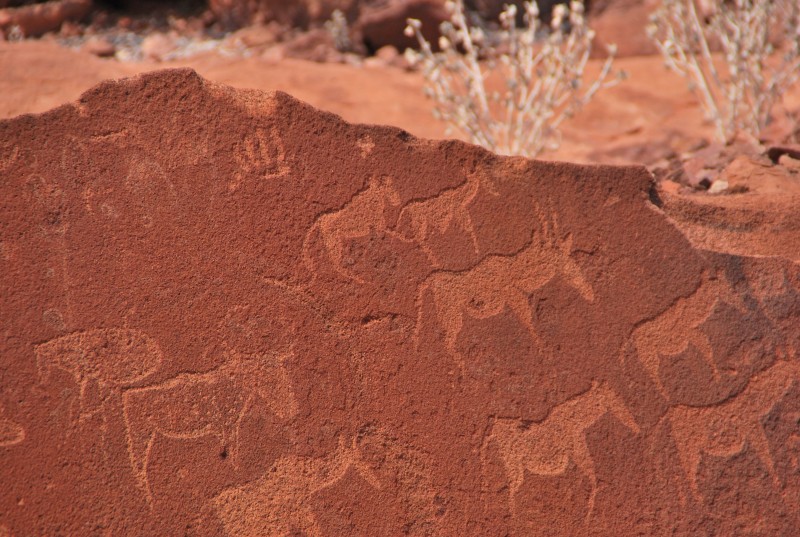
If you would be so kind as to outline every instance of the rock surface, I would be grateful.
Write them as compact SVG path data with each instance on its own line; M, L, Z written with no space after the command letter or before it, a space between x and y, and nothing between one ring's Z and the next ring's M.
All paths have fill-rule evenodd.
M12 8L0 9L0 31L9 31L15 28L25 37L40 36L48 32L59 29L65 21L79 21L88 15L92 8L92 0L60 0L34 5L29 5Z
M696 249L667 216L644 168L583 166L501 158L464 143L423 141L395 128L352 125L283 94L236 90L206 82L188 69L99 84L70 106L0 122L0 324L0 455L0 529L13 535L102 533L132 535L531 535L546 529L549 535L788 535L800 525L800 329L800 267L788 259L729 255Z

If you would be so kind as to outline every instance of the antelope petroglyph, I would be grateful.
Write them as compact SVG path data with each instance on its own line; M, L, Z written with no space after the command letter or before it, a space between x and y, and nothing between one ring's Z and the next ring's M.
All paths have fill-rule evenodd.
M490 193L497 195L493 186L486 181L482 181L477 175L470 175L464 184L456 188L445 191L435 197L410 203L403 208L398 219L397 229L403 235L418 242L434 268L441 268L441 263L429 243L429 239L433 231L443 235L452 225L459 225L468 235L475 254L479 253L478 240L469 210L469 205L476 197L482 184L486 185Z
M222 365L208 372L183 374L157 385L127 390L123 395L123 409L128 432L128 444L131 463L138 484L145 494L148 502L152 506L152 494L148 479L148 461L157 434L173 439L189 439L212 435L218 437L223 453L230 446L230 455L234 464L238 464L239 432L242 420L257 399L264 403L274 414L283 419L291 418L299 411L285 362L292 354L242 355L233 352Z
M280 458L259 480L243 486L225 490L213 500L218 515L229 537L268 536L283 536L297 533L314 537L323 535L312 508L311 500L314 494L339 482L349 470L353 469L375 489L381 489L380 482L373 472L363 461L355 440L349 445L341 438L335 451L324 457L317 458L290 456Z
M554 213L548 220L540 216L541 225L538 232L534 231L529 246L513 256L489 256L469 271L459 272L435 272L420 287L419 298L430 292L433 296L438 322L445 332L445 344L447 349L456 360L463 374L465 370L465 358L457 351L457 340L463 326L465 314L481 319L499 315L507 306L526 328L535 342L540 345L540 339L534 323L529 299L531 295L559 275L565 276L567 281L588 302L594 302L594 290L571 254L573 238L571 234L563 238L559 232L557 218ZM416 336L418 343L423 323L421 306L417 322Z
M585 520L587 523L592 515L597 489L597 479L594 465L585 436L587 430L609 412L634 433L639 434L641 430L620 396L604 383L593 382L591 389L584 393L555 407L544 421L532 424L527 428L522 427L520 420L499 418L493 422L485 447L492 442L496 443L510 482L510 507L515 517L517 508L516 497L525 479L525 472L543 476L554 476L564 474L572 461L589 480L591 488Z
M677 355L685 351L691 345L697 349L711 369L715 381L719 381L720 374L708 336L703 333L700 327L709 317L717 305L725 303L743 312L746 310L742 300L725 280L704 274L701 284L692 295L678 300L667 310L655 318L642 324L635 329L631 338L637 354L638 358L664 398L669 400L669 395L664 387L659 374L662 356Z
M681 463L695 499L703 501L697 481L697 475L703 452L720 457L730 457L743 451L746 445L753 449L758 458L765 467L776 488L780 488L780 481L775 469L768 439L761 421L787 393L794 383L800 382L800 362L778 360L774 365L753 377L743 391L735 397L721 404L709 407L674 406L668 413L668 418Z

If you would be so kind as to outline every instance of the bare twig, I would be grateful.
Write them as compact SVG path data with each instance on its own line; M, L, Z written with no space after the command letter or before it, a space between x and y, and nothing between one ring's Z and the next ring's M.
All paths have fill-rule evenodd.
M524 3L524 27L517 27L517 8L513 5L506 6L500 17L500 31L489 37L483 30L468 23L463 0L453 0L446 3L451 15L450 20L441 25L440 52L435 52L422 34L420 20L409 19L406 34L417 37L420 51L407 50L406 54L412 65L420 65L427 82L426 95L435 101L434 115L448 123L448 131L454 128L468 136L471 141L499 153L534 157L545 149L556 148L560 140L559 127L563 121L570 118L602 88L616 84L622 76L612 77L612 64L615 52L613 46L597 79L586 88L583 83L584 71L589 58L594 33L586 26L583 1L571 1L569 8L561 4L554 8L550 28L543 28L539 18L539 11L535 2ZM502 79L505 83L504 91L487 91L488 79Z

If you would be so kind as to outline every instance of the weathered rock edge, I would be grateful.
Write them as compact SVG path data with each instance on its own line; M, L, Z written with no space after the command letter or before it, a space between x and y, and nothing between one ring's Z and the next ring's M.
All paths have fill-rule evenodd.
M396 128L349 124L283 94L236 90L204 81L191 70L172 70L98 85L73 104L0 122L0 327L0 534L181 534L650 535L790 534L800 523L800 429L800 269L785 259L724 255L695 249L662 212L645 169L562 164L498 157L464 142L419 140Z

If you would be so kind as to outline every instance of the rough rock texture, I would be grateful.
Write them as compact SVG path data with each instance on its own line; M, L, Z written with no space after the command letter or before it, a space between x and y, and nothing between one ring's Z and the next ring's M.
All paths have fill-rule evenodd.
M695 249L661 210L648 174L641 168L592 167L501 158L460 142L425 142L395 128L351 125L282 94L238 91L205 82L190 70L160 72L96 87L71 106L0 122L0 454L0 535L72 535L791 535L800 524L800 267L786 259L727 255Z

